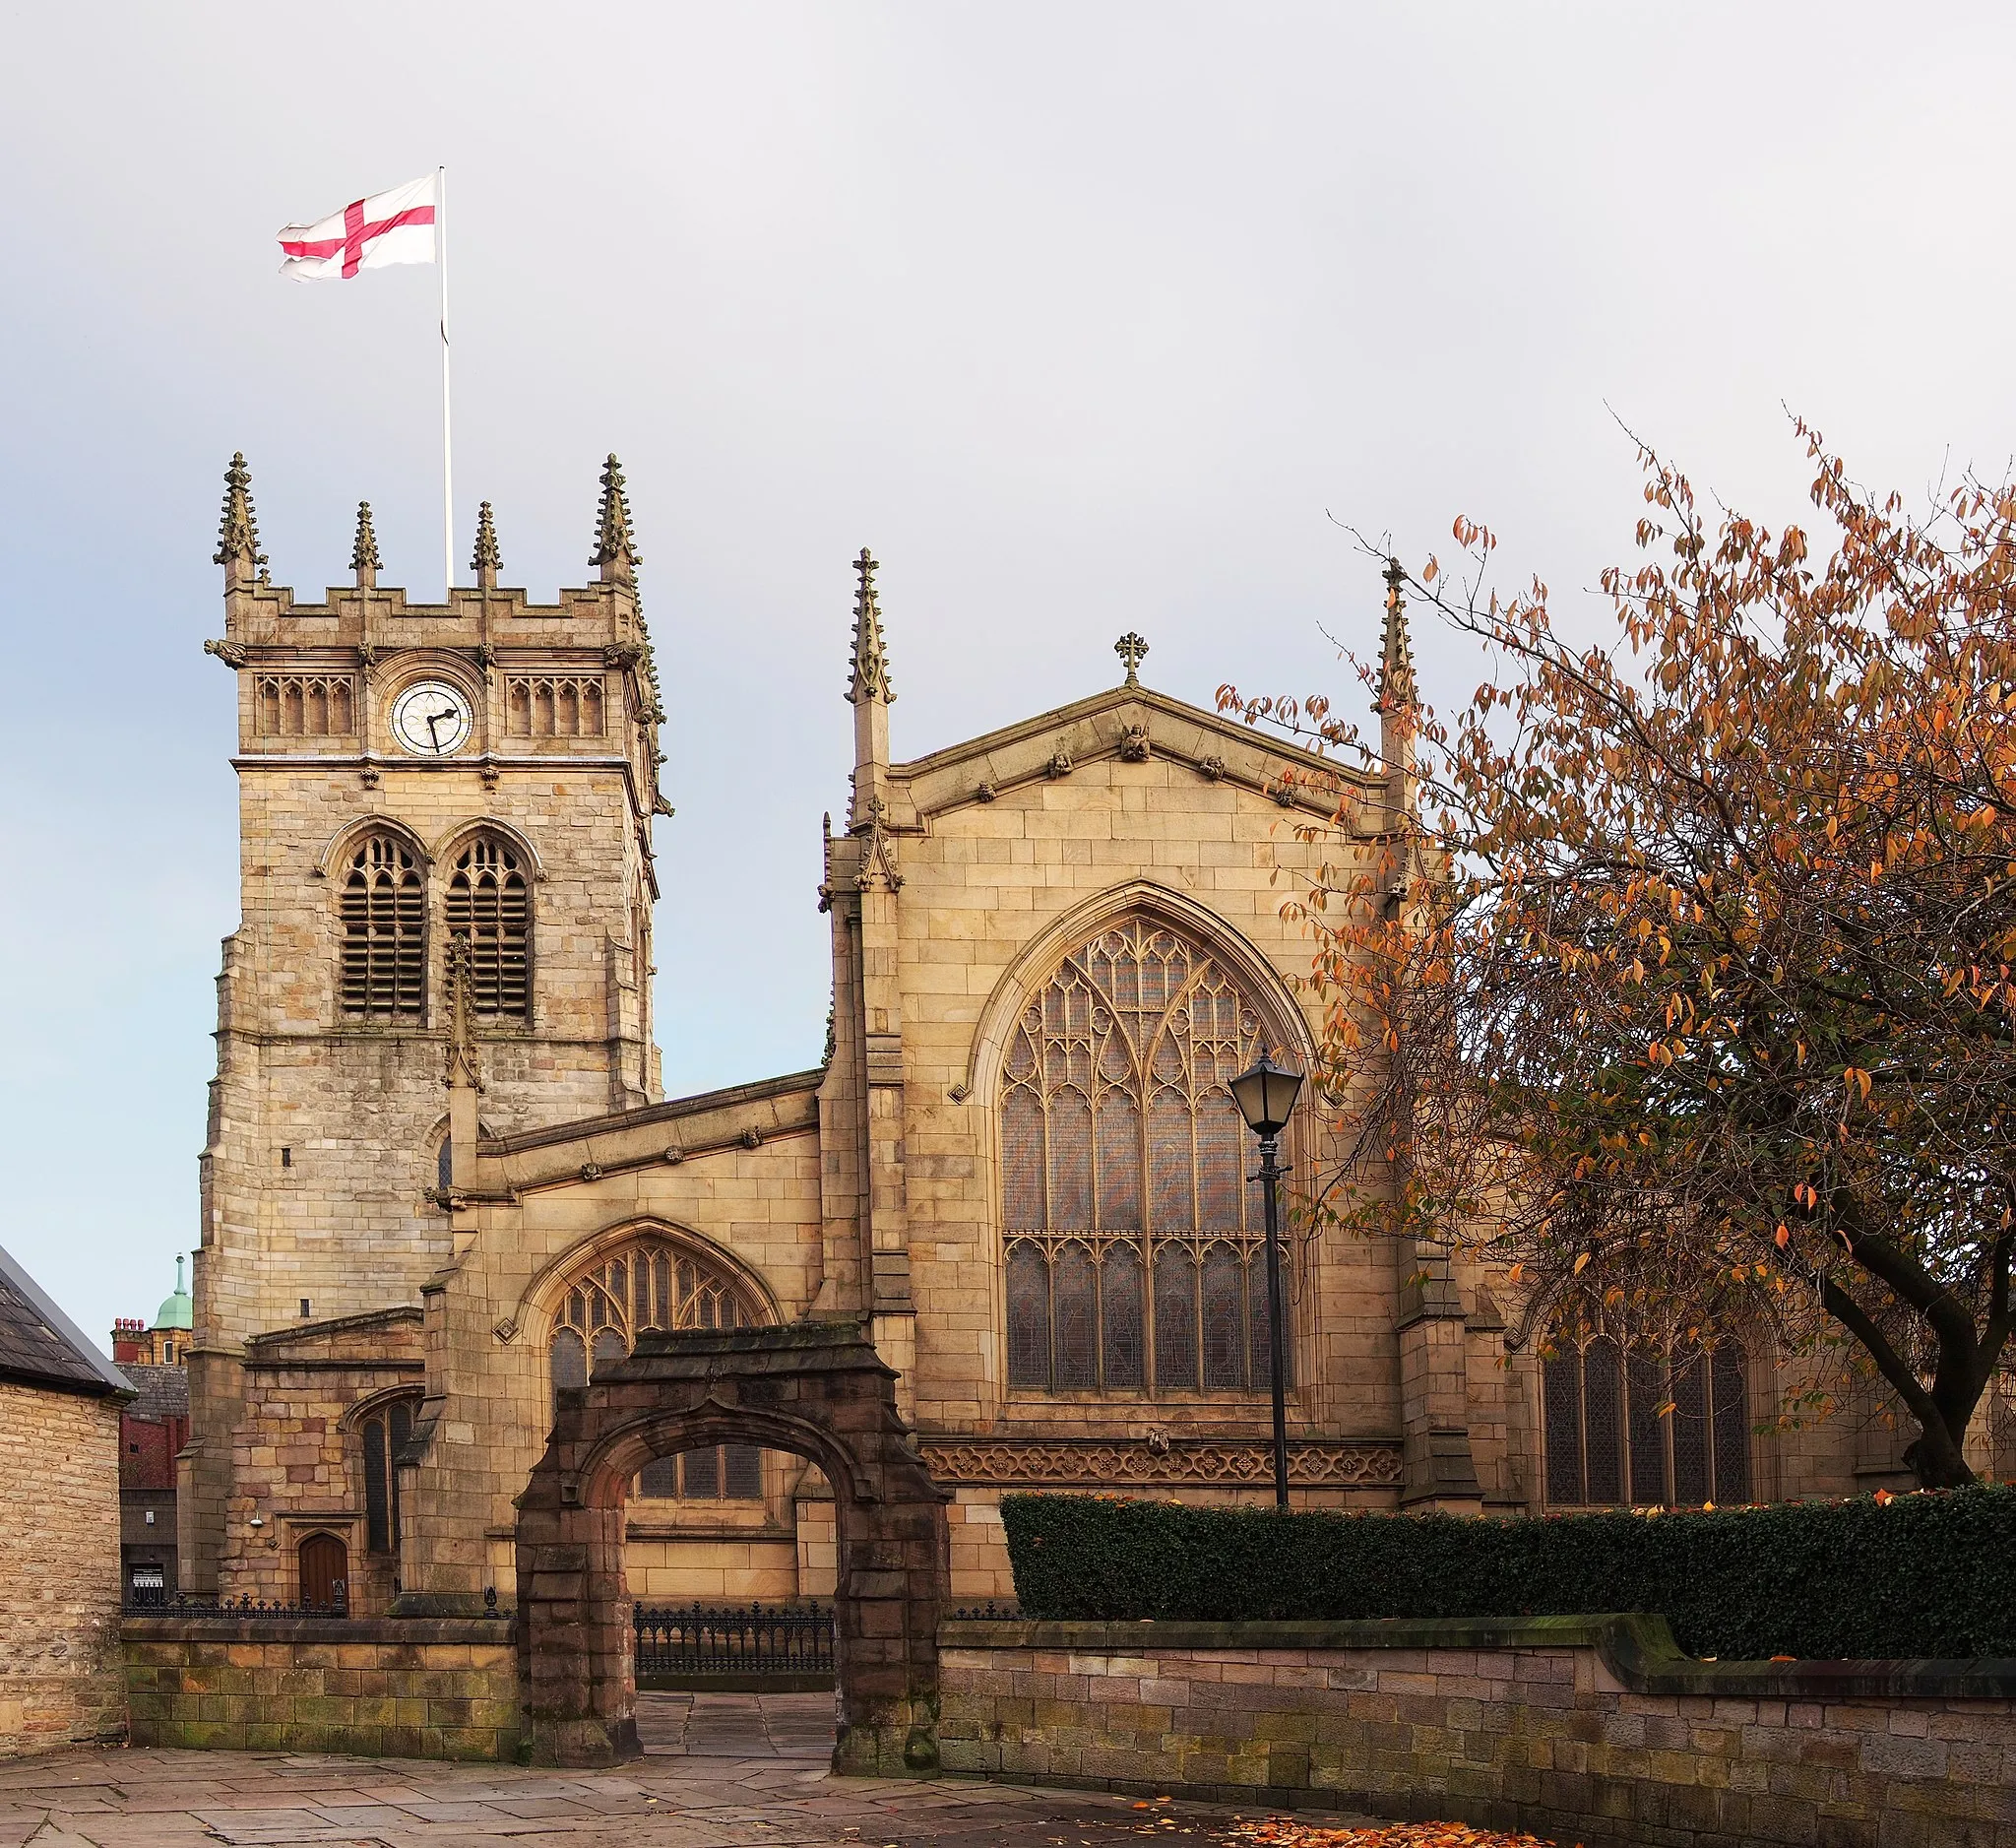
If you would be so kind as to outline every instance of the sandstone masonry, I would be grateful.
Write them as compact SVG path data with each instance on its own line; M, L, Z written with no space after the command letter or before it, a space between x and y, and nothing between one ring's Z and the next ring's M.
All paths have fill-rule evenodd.
M2016 1844L2016 1664L1701 1663L1680 1657L1660 1618L1579 1618L1481 1623L1294 1624L949 1624L941 1629L943 1761L947 1767L1005 1779L1198 1797L1249 1806L1333 1807L1403 1818L1454 1818L1609 1848L1944 1848Z
M1387 868L1411 802L1399 592L1387 606L1381 767L1342 770L1141 683L1142 638L1122 637L1123 681L1019 724L906 761L891 751L892 669L866 552L852 611L850 790L802 889L831 926L831 1050L816 1069L666 1101L651 1037L652 836L663 712L620 472L610 459L587 584L543 605L498 585L494 533L442 605L378 586L376 545L361 525L350 583L309 604L266 579L243 463L226 476L224 634L210 649L238 677L243 922L224 946L197 1264L191 1417L178 1493L182 1590L292 1600L340 1547L350 1613L468 1618L514 1599L517 1505L554 1426L555 1392L619 1360L651 1329L863 1317L924 1465L942 1486L952 1602L1011 1595L997 1502L1020 1487L1233 1499L1269 1494L1264 1337L1251 1316L1252 1212L1238 1206L1244 1136L1205 1060L1266 1046L1306 1064L1321 1025L1297 988L1309 945L1279 909L1290 883L1320 865ZM1545 1506L1539 1368L1506 1345L1505 1281L1436 1252L1295 1231L1290 1235L1290 1471L1302 1504L1517 1513ZM731 1496L722 1467L637 1478L622 1505L625 1591L661 1600L831 1595L859 1570L817 1464L775 1448ZM1155 1069L1067 1073L1094 1034L1063 1020L1065 975L1119 937L1188 973L1134 1027L1188 1035ZM1793 1446L1758 1436L1745 1459L1754 1497L1886 1480L1897 1458L1838 1428ZM1164 1171L1145 1159L1123 1184L1111 1154L1173 1097L1189 1115L1146 1136L1228 1180L1205 1206L1149 1202L1178 1248L1163 1268L1140 1213ZM1055 1043L1054 1123L1079 1107L1083 1176L1009 1121L1032 1033ZM393 712L424 688L459 717L439 750L394 731ZM1055 1304L1011 1288L1011 1239L1055 1267ZM1331 1154L1310 1110L1287 1136L1302 1176ZM479 851L523 882L472 898L467 867ZM1191 978L1207 968L1227 1011L1213 1042ZM1098 1149L1101 1222L1075 1233Z
M122 1408L135 1397L131 1386L5 1251L0 1251L0 1504L9 1512L0 1526L0 1758L119 1736L124 1718L117 1635L120 1589L120 1432Z

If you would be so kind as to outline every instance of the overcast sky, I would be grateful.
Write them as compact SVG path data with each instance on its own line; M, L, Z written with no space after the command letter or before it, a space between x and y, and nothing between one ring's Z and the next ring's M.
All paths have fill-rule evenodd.
M820 813L846 801L849 559L865 542L882 558L898 755L913 756L1112 684L1123 630L1149 638L1148 682L1205 706L1219 685L1358 697L1328 641L1375 635L1379 582L1327 513L1424 557L1464 512L1500 532L1507 580L1542 571L1572 620L1595 621L1598 570L1628 552L1638 482L1622 418L1723 496L1775 521L1801 508L1805 471L1783 406L1815 419L1863 478L1920 492L1951 462L1999 470L2011 446L2010 237L2001 197L2016 19L2004 8L1039 4L251 7L232 5L14 7L0 139L0 585L9 669L0 927L2 1241L93 1333L156 1306L192 1241L220 939L237 924L232 676L200 650L222 626L214 545L222 466L243 448L274 578L311 599L346 573L355 501L372 500L389 582L439 595L440 457L432 269L305 286L280 279L274 230L448 163L455 329L458 554L466 559L477 499L494 502L508 582L542 598L586 579L598 459L613 447L626 464L668 711L657 993L667 1088L676 1095L817 1062L830 979L816 897ZM1418 635L1426 686L1445 701L1474 687L1481 665L1446 637Z

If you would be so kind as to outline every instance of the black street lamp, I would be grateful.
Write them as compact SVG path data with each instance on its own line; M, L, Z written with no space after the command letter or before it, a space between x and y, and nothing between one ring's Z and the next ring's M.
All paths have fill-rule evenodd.
M1278 1164L1278 1138L1289 1119L1303 1081L1303 1074L1279 1066L1264 1051L1251 1068L1230 1082L1230 1092L1247 1125L1259 1137L1260 1169L1256 1178L1263 1183L1269 1318L1275 1490L1277 1506L1286 1509L1289 1503L1284 1370L1284 1321L1280 1274L1277 1188L1284 1172Z

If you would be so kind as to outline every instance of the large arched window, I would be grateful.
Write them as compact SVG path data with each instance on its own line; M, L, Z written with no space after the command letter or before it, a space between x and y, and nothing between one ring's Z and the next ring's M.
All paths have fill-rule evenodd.
M424 884L410 852L392 835L372 834L359 845L346 872L340 902L343 934L340 988L343 1011L351 1017L384 1019L416 1018L422 1013L426 963L426 909Z
M1606 1337L1564 1348L1543 1364L1546 1498L1551 1507L1624 1504L1695 1507L1709 1501L1737 1505L1750 1498L1749 1423L1742 1349L1727 1338L1710 1350L1685 1345L1667 1352L1647 1346L1622 1347Z
M526 1018L530 999L531 921L529 882L518 851L485 835L470 843L456 860L446 894L445 923L450 934L470 942L470 999L472 1012L480 1016Z
M1067 958L1009 1035L1000 1100L1009 1385L1046 1391L1240 1392L1265 1390L1271 1372L1259 1191L1248 1183L1248 1138L1227 1086L1268 1043L1259 1008L1209 952L1165 924L1138 919L1106 928Z
M662 1239L646 1236L597 1259L570 1282L561 1299L549 1352L552 1390L587 1384L593 1367L627 1356L642 1330L723 1329L767 1324L770 1316L751 1292L720 1267ZM636 1481L635 1492L643 1498L712 1500L760 1498L763 1492L762 1452L752 1445L723 1444L685 1452L649 1464Z

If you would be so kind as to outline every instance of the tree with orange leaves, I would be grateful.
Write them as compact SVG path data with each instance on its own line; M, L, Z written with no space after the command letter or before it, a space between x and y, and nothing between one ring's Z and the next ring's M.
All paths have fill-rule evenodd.
M1347 1227L1435 1240L1482 1256L1521 1291L1523 1332L1545 1341L1592 1330L1682 1340L1763 1325L1790 1350L1846 1356L1882 1375L1920 1429L1906 1459L1927 1488L1971 1483L1962 1440L2009 1340L2016 1189L2016 486L1971 483L1920 516L1862 491L1803 423L1828 545L1729 513L1710 526L1681 474L1647 450L1641 568L1604 575L1617 626L1612 647L1576 648L1554 631L1544 584L1506 601L1485 592L1492 535L1459 519L1463 571L1388 575L1491 653L1500 670L1452 721L1405 702L1422 801L1370 820L1341 806L1332 835L1353 847L1289 902L1317 940L1312 984L1326 1006L1320 1078L1338 1116L1344 1160L1319 1190L1320 1214ZM1228 686L1221 702L1329 752L1361 748L1323 701L1244 700Z

